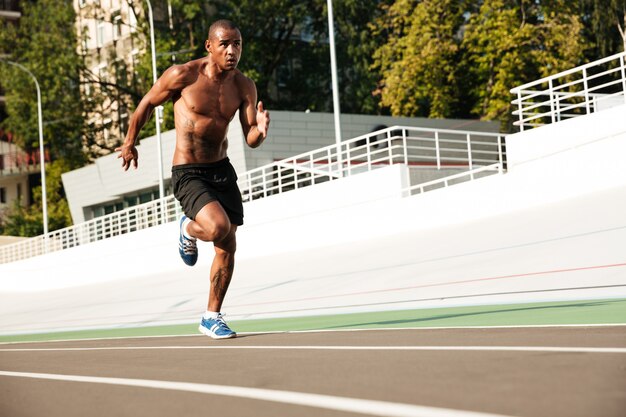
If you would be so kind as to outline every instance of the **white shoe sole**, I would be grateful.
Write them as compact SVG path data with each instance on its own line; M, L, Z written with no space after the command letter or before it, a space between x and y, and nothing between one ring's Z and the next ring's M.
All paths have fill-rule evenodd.
M202 333L212 338L213 339L223 339L234 338L237 336L234 332L231 334L223 336L219 336L215 334L205 327L201 325L200 324L198 330Z

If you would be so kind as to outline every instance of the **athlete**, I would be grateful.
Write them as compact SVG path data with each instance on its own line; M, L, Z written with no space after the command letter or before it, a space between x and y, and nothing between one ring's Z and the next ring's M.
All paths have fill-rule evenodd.
M140 130L148 120L154 108L171 99L174 105L176 140L172 171L172 182L175 196L185 212L179 223L179 253L184 263L193 267L198 257L197 239L213 242L215 253L210 272L210 286L207 309L202 318L199 328L201 332L215 339L231 338L236 336L223 319L221 309L234 270L237 227L243 224L243 207L236 174L227 156L228 141L226 136L229 123L238 111L246 143L253 148L260 146L266 138L270 122L269 114L257 98L256 84L237 69L242 50L242 36L237 26L229 20L219 20L211 25L205 45L207 56L181 65L175 65L167 69L141 101L131 118L128 131L122 146L117 148L125 172L132 165L138 167L138 154L135 145Z

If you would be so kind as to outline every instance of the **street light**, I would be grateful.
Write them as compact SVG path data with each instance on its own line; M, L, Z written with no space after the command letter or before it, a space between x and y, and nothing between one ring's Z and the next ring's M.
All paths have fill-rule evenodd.
M333 15L332 0L327 0L328 15L329 35L330 48L331 68L332 89L333 99L334 127L335 125L335 139L337 150L337 158L339 174L342 177L342 169L341 142L340 110L339 93L338 89L337 72L336 56L334 34L334 22Z
M160 122L161 121L163 108L161 105L156 108L155 116L157 143L158 172L159 182L159 195L161 203L163 202L164 194L163 166L162 159L162 146ZM148 7L148 13L150 29L151 50L152 60L153 83L157 82L156 52L155 47L154 25L152 8L150 0L146 0Z
M40 88L37 80L33 74L25 67L15 62L10 61L0 56L0 60L16 67L26 72L34 80L37 92L38 114L39 141L40 155L40 166L42 189L43 222L44 232L44 239L47 243L48 235L48 225L47 204L46 183L45 168L44 153L43 130L41 96Z

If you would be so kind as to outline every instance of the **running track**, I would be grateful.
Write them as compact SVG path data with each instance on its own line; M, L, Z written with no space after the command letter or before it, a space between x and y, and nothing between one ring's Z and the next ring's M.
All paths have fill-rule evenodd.
M134 416L344 416L367 415L392 416L454 416L465 417L485 415L529 416L623 416L626 409L626 326L557 326L547 327L408 329L242 334L237 339L217 342L203 336L162 337L0 344L0 417Z

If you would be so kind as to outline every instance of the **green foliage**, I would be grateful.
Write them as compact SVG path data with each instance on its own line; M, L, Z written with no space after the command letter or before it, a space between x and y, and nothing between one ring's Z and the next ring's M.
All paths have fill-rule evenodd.
M52 231L66 227L72 224L71 214L61 184L61 174L71 169L67 161L61 159L46 165L46 185L48 220L48 229ZM17 201L5 215L5 219L0 227L1 234L16 236L36 236L43 233L43 219L42 186L33 187L33 204L28 207L21 206Z
M561 0L528 2L507 0L485 0L477 11L472 14L466 27L462 45L464 49L464 63L470 76L468 84L469 90L474 102L470 113L488 120L501 120L502 130L507 131L511 125L511 88L576 66L581 63L584 46L581 23L571 2Z
M452 107L456 100L454 83L458 43L454 37L461 23L461 11L456 0L398 0L388 7L384 6L386 13L372 25L373 31L388 31L388 39L375 51L373 68L379 71L382 77L380 84L381 104L390 108L393 115L411 116L446 117L452 115Z
M389 0L344 0L333 2L336 49L341 107L342 112L360 114L375 114L380 112L380 96L374 94L378 80L377 72L371 70L372 56L383 38L378 33L371 30L370 24L383 14L382 5L389 3ZM328 48L323 48L322 54L328 64L330 59ZM325 34L328 30L325 24L323 28ZM324 73L329 76L329 67Z
M582 9L580 15L584 28L585 37L589 40L590 47L586 52L586 56L587 60L593 60L626 51L626 0L580 0Z
M46 163L48 196L49 229L53 230L71 225L71 217L62 191L60 173L83 165L86 159L83 153L84 113L85 104L80 95L79 79L82 63L76 54L75 16L72 4L61 0L40 0L36 2L21 2L23 14L18 26L11 24L5 19L0 19L0 51L8 60L21 64L31 72L40 86L41 96L44 146L53 163ZM39 148L37 95L34 81L28 73L14 66L0 62L0 73L3 87L6 91L6 119L1 122L3 128L14 133L15 143L27 151ZM35 201L31 207L25 208L18 205L10 208L3 216L2 233L25 236L34 236L43 232L41 193L41 186L32 190Z
M0 19L0 53L6 55L8 60L20 63L31 71L40 84L44 126L44 142L53 159L66 158L79 165L84 161L81 144L83 107L80 95L78 77L81 63L76 54L76 37L73 26L67 22L73 22L75 15L71 3L61 0L42 0L35 2L22 2L23 14L19 25L13 25L5 19ZM37 96L34 82L28 74L18 68L0 63L0 72L6 92L6 102L8 118L2 123L3 127L15 134L17 143L26 150L37 149L39 140L38 129Z
M302 0L297 2L282 0L257 1L253 0L225 0L216 17L230 19L239 25L243 40L243 53L239 69L256 82L259 98L264 101L269 109L311 110L327 110L330 96L329 83L330 74L326 40L320 36L325 16L323 8L327 2L323 0Z
M381 103L395 115L436 117L471 116L489 120L500 120L503 130L509 130L511 121L510 88L581 64L586 45L578 3L564 0L537 0L532 2L520 0L477 0L471 1L397 0L388 6L383 4L384 15L376 20L371 29L385 35L386 39L375 52L372 68L379 72Z
M533 25L525 19L525 15L515 1L501 0L485 0L477 12L472 14L466 26L465 35L462 42L466 58L465 64L471 76L470 90L474 100L472 114L491 120L501 118L507 123L510 116L510 102L512 98L508 90L537 75L528 59L535 33Z

